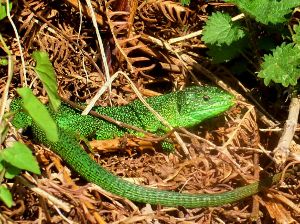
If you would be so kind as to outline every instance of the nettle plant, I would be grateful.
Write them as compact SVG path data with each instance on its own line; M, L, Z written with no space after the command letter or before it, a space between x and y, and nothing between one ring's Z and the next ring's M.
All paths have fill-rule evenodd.
M260 68L257 72L259 77L263 79L266 86L272 82L281 84L285 87L291 86L295 86L300 75L300 30L299 21L295 18L291 22L291 17L293 13L300 12L296 7L300 6L300 0L225 0L225 2L236 4L238 11L233 11L236 15L240 12L239 16L234 17L227 13L217 12L212 14L208 19L204 27L202 39L209 48L208 53L216 63L227 62L236 57L241 55L245 56L245 53L254 50L251 54L258 63ZM260 58L260 52L269 53Z

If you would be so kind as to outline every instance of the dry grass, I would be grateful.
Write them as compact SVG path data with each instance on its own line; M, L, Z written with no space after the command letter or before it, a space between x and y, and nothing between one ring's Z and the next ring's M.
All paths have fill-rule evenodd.
M7 180L17 204L10 209L1 204L0 220L9 223L171 223L244 223L254 219L261 223L270 223L275 219L282 223L300 223L299 210L295 209L299 200L299 180L290 180L289 187L275 188L240 202L215 208L196 209L170 208L133 203L104 191L98 187L81 179L51 152L28 139L26 141L36 154L43 171L43 175L31 177L28 173L22 176L33 181L40 191L33 191L20 180ZM167 155L160 152L156 144L148 144L146 149L138 144L134 147L127 142L113 150L104 148L93 157L102 165L115 174L142 185L148 185L162 189L194 193L207 193L224 192L257 180L261 170L274 172L275 168L266 149L271 149L279 138L274 134L263 134L260 140L259 126L263 126L256 119L256 114L253 106L244 103L240 103L223 116L206 122L192 130L194 135L183 133L181 135L192 158L187 160L181 156L181 149L177 143L177 153ZM187 69L191 69L175 52L190 54L192 58L226 82L236 83L230 73L221 66L212 65L204 56L205 50L200 38L183 39L170 47L154 45L149 36L165 40L182 36L201 29L210 7L227 7L231 5L209 5L202 2L188 9L175 2L165 1L121 1L125 4L116 4L112 1L106 3L106 9L96 1L93 2L104 44L109 68L111 75L120 69L132 72L130 78L145 96L155 95L157 91L162 93L188 85L192 82L204 81L200 74L195 74L192 79ZM73 1L54 1L33 0L18 2L14 7L12 13L20 38L26 64L32 65L31 53L38 49L48 52L56 72L60 96L75 101L88 102L105 82L105 78L102 61L97 45L94 29L86 9L82 8L82 21L80 22L80 9L72 6ZM0 21L1 27L0 31L15 57L14 75L9 93L10 97L16 96L15 88L23 85L24 81L19 49L9 21ZM125 78L120 77L112 85L110 98L113 105L122 105L137 98ZM31 85L35 94L44 100L46 95L40 82L36 79L32 68L27 68L27 83ZM7 67L1 66L0 93L3 93L7 78ZM110 105L107 92L98 103L104 106ZM54 201L46 196L46 192L60 201ZM8 136L16 136L11 129ZM128 4L132 7L130 11Z

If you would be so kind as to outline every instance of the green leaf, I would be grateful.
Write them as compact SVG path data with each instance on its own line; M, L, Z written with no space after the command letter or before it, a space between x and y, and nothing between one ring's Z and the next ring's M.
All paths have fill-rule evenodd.
M0 153L1 158L0 163L0 172L5 168L3 164L2 155Z
M0 20L4 19L7 15L6 7L6 3L4 1L0 1ZM11 11L12 6L12 2L10 2L9 4L9 8Z
M0 200L2 200L6 205L6 206L10 208L13 204L13 201L12 196L10 192L6 187L1 185L0 188Z
M298 45L300 45L300 25L298 24L299 25L295 25L294 24L293 29L295 32L292 37L293 38L293 42L297 44Z
M202 40L207 44L215 45L219 46L224 45L231 45L232 43L241 39L245 36L245 33L241 26L236 22L232 22L231 20L231 16L228 14L227 14L219 12L212 14L207 21L202 34L203 34Z
M14 166L10 165L6 167L6 171L4 176L6 177L4 178L11 179L12 179L16 176L20 174L21 171L22 170Z
M7 66L8 64L8 60L6 58L2 57L0 57L0 66Z
M264 55L264 61L261 66L261 69L258 74L258 77L263 78L266 86L272 81L276 83L281 83L285 87L292 85L296 85L297 81L300 76L300 50L298 46L291 43L287 44L283 43L282 45L273 50L272 55Z
M225 0L226 2L230 2L236 4L239 9L241 9L245 13L253 17L257 21L264 24L268 25L269 23L274 24L283 23L287 21L286 15L287 17L287 15L292 13L294 7L300 6L300 1L298 0Z
M16 167L20 169L26 170L32 172L36 174L40 174L40 170L37 162L35 157L32 154L31 150L25 145L19 142L15 142L12 147L7 148L1 152L3 160L4 160L11 165Z
M54 69L50 61L48 54L45 52L40 51L37 51L33 52L32 57L36 60L36 64L35 71L39 77L43 84L46 90L49 97L50 104L55 111L57 111L57 110L60 105L60 99L57 92L57 85L55 73Z
M58 141L58 137L57 126L44 105L35 97L30 89L25 87L23 88L18 88L17 90L18 94L22 97L23 103L22 105L25 110L35 122L45 133L48 140L54 142Z
M188 5L190 4L190 0L180 0L180 1L183 6Z

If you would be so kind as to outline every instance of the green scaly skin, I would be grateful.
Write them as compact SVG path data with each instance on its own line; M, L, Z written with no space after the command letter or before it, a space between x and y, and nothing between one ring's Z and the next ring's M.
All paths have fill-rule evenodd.
M141 135L133 131L120 128L112 124L98 118L89 115L83 116L77 111L65 105L61 106L58 112L54 113L50 108L49 110L58 126L59 138L59 142L51 142L46 138L45 134L31 119L27 114L21 111L21 100L14 100L11 105L11 110L16 112L12 123L17 128L25 128L30 127L36 141L43 144L48 147L56 153L74 170L87 180L100 186L104 189L112 193L129 199L133 201L168 206L183 206L187 208L218 206L234 202L255 194L279 181L281 175L279 174L261 181L223 193L211 194L191 194L160 190L141 186L125 181L109 172L92 160L86 152L82 149L78 139L79 135L88 138L94 137L98 139L106 139L124 135L126 131L134 134ZM174 127L192 127L209 118L214 117L225 111L234 105L234 98L226 92L214 87L190 87L185 90L147 99L148 103ZM148 110L140 101L135 101L125 106L119 107L97 107L93 109L99 112L112 117L117 120L133 125L148 131L155 132L168 131Z

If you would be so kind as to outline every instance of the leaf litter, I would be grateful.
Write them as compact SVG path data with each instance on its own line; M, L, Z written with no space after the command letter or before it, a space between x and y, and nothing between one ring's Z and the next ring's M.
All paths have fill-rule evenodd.
M1 204L2 213L0 219L8 223L43 222L74 223L244 223L257 216L264 224L273 219L278 220L282 223L291 223L299 221L299 214L293 207L299 198L298 188L299 180L289 180L290 188L283 187L278 190L268 190L253 198L248 198L239 202L214 208L199 208L195 209L171 208L134 203L106 192L97 186L83 180L50 151L41 146L29 143L36 154L44 175L38 177L27 174L23 176L28 184L19 181L6 183L13 188L15 206L10 209ZM177 143L177 152L169 155L162 153L154 142L143 146L140 139L126 138L120 141L114 140L106 145L115 145L113 150L105 148L105 144L98 146L101 150L90 154L97 162L113 173L134 183L161 189L201 194L208 193L224 192L255 181L259 170L274 172L274 167L269 159L267 149L270 143L260 140L259 126L253 106L240 103L224 115L204 123L190 131L195 135L180 132L183 139L190 153L191 159L184 158ZM107 57L111 72L128 69L132 71L131 79L141 91L146 93L150 96L157 92L161 93L190 84L186 73L182 68L182 62L167 50L149 43L148 35L167 40L174 37L180 37L193 31L200 30L210 8L219 6L203 2L201 6L182 7L179 3L168 1L132 1L135 5L130 11L126 5L130 3L124 0L124 5L117 5L112 1L107 2L107 11L100 2L94 1L98 23L105 18L110 18L99 27L104 34ZM80 16L79 10L71 6L71 0L66 3L55 1L32 0L20 2L13 13L18 26L26 62L32 63L30 56L32 49L42 49L49 53L51 61L56 71L60 95L73 101L88 102L105 82L101 60L98 52L93 28L87 12L83 10L83 21L79 24ZM109 105L109 96L113 105L122 105L135 99L135 95L125 79L121 77L112 84L112 95L105 94L99 104L105 106ZM192 53L199 56L202 44L199 37L179 42L173 46L176 50ZM45 99L45 92L32 71L28 70L27 77L30 81L35 92L41 99ZM17 61L14 69L15 74L12 85L12 96L16 87L21 85L21 63ZM19 55L16 40L7 34L6 41L15 55ZM222 69L210 63L207 68L222 77ZM27 187L30 180L41 191L33 191ZM5 85L6 76L0 78L1 93ZM48 194L54 197L59 201L40 196ZM6 69L0 66L0 73L7 74ZM256 162L255 156L261 157L261 163ZM255 200L259 201L258 208L254 209ZM65 202L68 209L61 209ZM128 27L133 27L129 32Z

